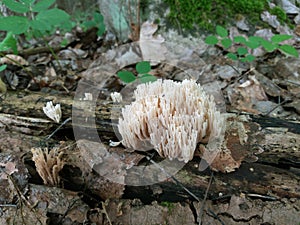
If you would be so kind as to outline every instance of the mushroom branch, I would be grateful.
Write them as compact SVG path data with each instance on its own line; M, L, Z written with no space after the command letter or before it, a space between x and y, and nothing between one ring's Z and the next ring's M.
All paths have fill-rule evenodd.
M177 82L170 80L158 80L151 83L142 84L138 86L134 93L135 101L130 104L125 106L122 110L122 116L119 120L118 128L122 138L122 144L131 149L146 151L154 148L161 157L166 157L170 159L176 159L186 162L192 160L198 143L207 144L218 141L220 143L223 139L225 127L225 121L222 115L217 111L213 97L207 95L199 84L192 80L185 80L181 82Z

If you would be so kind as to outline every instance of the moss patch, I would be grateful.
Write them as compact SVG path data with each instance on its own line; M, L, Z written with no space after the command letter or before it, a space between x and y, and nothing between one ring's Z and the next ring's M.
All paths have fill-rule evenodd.
M228 23L233 22L237 15L242 15L246 16L251 23L256 24L261 21L260 18L260 14L265 10L269 10L268 0L238 0L240 1L232 0L188 0L190 1L182 0L164 0L170 8L170 12L167 18L174 24L179 24L183 28L191 29L195 27L199 27L203 29L209 30L213 30L216 25L225 25ZM279 7L275 7L270 13L277 16L281 22L287 22L287 17L283 10Z

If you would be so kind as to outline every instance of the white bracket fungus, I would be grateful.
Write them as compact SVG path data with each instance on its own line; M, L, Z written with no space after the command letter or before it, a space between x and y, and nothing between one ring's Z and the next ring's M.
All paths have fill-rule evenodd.
M198 143L208 144L212 140L219 138L222 134L222 129L225 125L224 119L216 109L215 103L213 97L207 95L199 84L192 80L185 80L181 82L177 82L170 80L158 80L151 83L142 84L138 86L134 93L135 101L130 104L125 106L122 110L122 116L119 120L118 128L122 138L122 144L130 149L146 151L153 148L158 152L160 156L187 162L193 158L194 152Z

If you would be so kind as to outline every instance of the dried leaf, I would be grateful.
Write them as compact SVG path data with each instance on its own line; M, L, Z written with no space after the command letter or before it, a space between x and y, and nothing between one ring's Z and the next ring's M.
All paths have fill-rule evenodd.
M164 55L167 51L166 47L165 47L161 44L166 40L160 35L154 36L154 34L157 30L159 25L151 23L147 21L147 22L143 23L141 27L140 34L140 40L139 42L142 53L143 60L146 61L155 62L159 62L165 59Z

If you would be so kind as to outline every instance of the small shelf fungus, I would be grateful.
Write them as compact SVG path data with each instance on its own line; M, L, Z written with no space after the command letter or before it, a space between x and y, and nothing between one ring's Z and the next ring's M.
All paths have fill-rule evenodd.
M185 80L181 82L177 82L170 80L158 80L152 83L140 84L134 92L135 100L130 104L125 106L122 110L122 116L119 120L118 128L122 138L122 144L127 147L136 150L146 151L154 148L162 158L177 159L181 161L187 162L193 158L196 147L198 143L208 144L209 142L219 138L222 134L222 128L226 125L219 111L217 111L213 97L206 94L201 86L192 80Z

